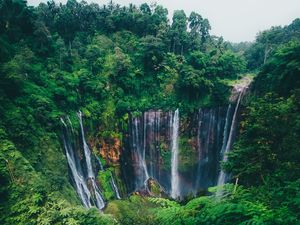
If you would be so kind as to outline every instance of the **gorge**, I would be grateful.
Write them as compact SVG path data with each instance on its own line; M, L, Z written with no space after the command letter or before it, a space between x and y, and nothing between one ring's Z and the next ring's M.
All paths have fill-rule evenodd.
M297 225L300 220L300 147L300 18L296 19L288 25L271 27L267 30L259 32L254 42L231 43L220 36L212 35L210 22L197 12L171 11L160 4L122 5L112 1L102 5L87 1L68 0L64 3L52 1L42 2L37 6L31 6L22 0L0 0L0 224L7 225L187 225L237 225L248 224L271 225ZM242 9L231 8L227 13L230 18ZM259 4L259 8L267 6L265 12L272 10L273 4ZM253 15L246 18L253 20ZM242 21L243 17L235 18Z
M228 176L221 168L221 162L227 160L227 154L231 149L237 134L242 100L252 80L245 78L233 87L228 107L221 106L214 108L204 108L186 118L180 118L179 109L172 111L153 110L147 111L138 116L131 115L128 121L129 133L128 138L129 148L123 150L121 157L129 160L120 160L127 165L119 165L125 170L120 173L133 175L118 179L128 179L123 183L127 184L127 195L134 192L139 192L143 195L149 195L148 179L152 179L158 183L167 195L174 199L183 199L190 194L196 196L208 188L216 185L221 186L225 184ZM95 162L93 167L91 150L86 142L82 116L80 110L77 114L79 120L81 141L83 147L73 146L76 142L72 125L68 116L67 123L61 117L61 121L64 127L63 134L63 141L65 148L72 179L77 192L85 207L97 206L101 210L105 205L99 186L95 180ZM121 199L119 191L111 172L110 184L116 199ZM104 172L102 164L97 156L93 156L99 164L99 173ZM189 148L189 155L185 156L181 154L181 148ZM189 166L183 166L184 160L189 160ZM76 153L73 149L81 149ZM187 139L186 143L181 139Z
M160 110L156 111L145 111L141 116L133 117L129 121L131 146L129 150L132 156L131 160L133 175L127 183L133 183L128 188L129 192L147 189L146 185L149 178L155 179L163 188L168 195L174 199L181 198L191 194L195 195L211 186L222 185L226 183L226 174L220 169L221 162L227 160L226 155L231 149L237 134L239 123L240 105L243 97L247 90L251 80L246 80L242 85L234 87L231 101L227 107L204 108L186 118L184 122L189 124L180 126L180 121L184 121L179 116L179 110L164 112ZM183 156L180 150L182 148L189 148L189 156ZM184 160L188 160L190 165L184 168ZM188 141L183 142L184 138Z

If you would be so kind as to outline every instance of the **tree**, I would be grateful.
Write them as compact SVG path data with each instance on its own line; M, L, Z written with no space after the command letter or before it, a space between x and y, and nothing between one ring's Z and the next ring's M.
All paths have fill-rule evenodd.
M7 35L9 40L13 42L19 41L21 38L32 33L33 24L32 26L33 15L32 11L27 7L26 2L27 1L17 0L2 0L0 6L0 32L1 34L5 34Z
M187 36L188 38L187 31L187 18L185 12L182 10L175 10L173 16L173 20L172 25L170 31L172 42L172 48L171 46L172 51L176 54L183 54L184 51L187 43Z
M273 27L271 29L261 32L257 35L255 43L245 51L245 55L248 62L248 69L252 69L263 66L265 64L272 58L278 47L287 43L293 40L296 40L300 38L300 18L296 19L289 25L282 27L281 26Z
M151 15L151 10L148 4L147 3L143 3L140 7L141 12L144 14Z
M205 70L196 70L194 69L190 66L184 66L180 72L179 87L182 91L179 93L182 95L186 95L189 100L198 100L202 97L210 94L212 86L212 82L205 78L204 73L205 75Z
M202 16L194 12L192 12L188 18L190 31L191 44L191 48L194 49L199 49L203 43L207 41L207 39L209 36L209 31L211 28L208 20L207 19L203 19Z
M289 96L300 84L299 74L300 58L299 50L300 50L300 41L293 41L289 43L278 48L273 57L270 59L268 64L263 68L261 72L258 76L255 83L256 89L258 93L266 93L269 91L273 91L282 96ZM264 84L268 84L267 88Z
M34 24L34 30L33 34L35 35L36 41L36 47L38 52L42 54L46 54L50 49L50 44L52 40L51 39L51 35L48 29L42 21L36 21Z
M80 25L80 21L77 15L79 14L79 9L80 5L75 1L77 0L68 0L66 5L61 6L59 11L55 17L55 18L54 22L57 30L60 35L64 40L68 47L69 53L70 51L72 46L72 42L75 36L75 32L79 30Z
M165 46L161 39L150 35L141 39L141 53L143 56L143 62L145 69L151 71L155 70L154 71L158 69L164 57L164 54Z
M34 60L34 53L26 46L22 46L19 50L17 54L15 55L13 59L3 65L3 67L2 71L7 79L11 80L11 82L15 84L19 84L19 85L26 80L29 79L32 71L32 69L31 65Z

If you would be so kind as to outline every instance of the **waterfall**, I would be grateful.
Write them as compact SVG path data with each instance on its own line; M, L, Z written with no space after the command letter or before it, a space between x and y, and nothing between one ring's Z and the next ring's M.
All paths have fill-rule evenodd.
M147 170L149 174L149 177L156 178L154 179L159 180L159 150L160 128L160 120L161 112L159 111L149 111L144 113L144 140L145 158L147 158Z
M180 195L179 179L178 168L178 153L179 155L178 148L178 144L179 124L179 110L177 109L174 114L174 116L172 119L172 145L171 154L172 152L171 159L171 197L174 199L178 198Z
M244 93L246 88L246 86L237 90L239 94L237 99L236 104L231 122L231 125L229 122L230 111L232 106L229 104L227 112L225 125L224 129L223 142L222 146L221 153L223 156L222 161L225 162L227 161L227 155L230 150L231 150L233 143L234 135L236 130L237 124L237 118L239 106ZM217 185L220 186L225 184L227 177L226 178L226 174L222 169L219 174ZM229 135L228 133L229 130Z
M146 186L146 182L150 177L157 181L172 198L176 198L193 194L196 196L199 191L204 191L209 187L217 185L220 175L220 162L226 149L228 150L233 143L235 136L235 130L238 114L234 102L227 107L205 108L199 109L198 113L186 121L189 123L183 123L183 141L186 141L187 148L191 153L191 165L183 164L184 170L179 173L178 169L179 157L179 112L178 108L175 112L167 112L150 110L137 117L131 117L129 126L130 128L130 143L133 174L130 187L132 191L145 191ZM185 158L184 163L188 160ZM232 124L232 120L236 121ZM225 161L227 156L224 156Z
M145 159L146 139L145 135L142 138L142 134L145 134L146 128L144 124L144 128L142 133L140 127L140 122L138 118L133 118L132 125L132 146L134 162L136 163L135 170L136 174L135 185L135 190L138 190L145 187L146 183L149 178Z
M155 127L155 149L156 155L155 160L157 161L153 161L153 165L155 166L156 170L156 174L157 180L160 180L161 176L160 171L160 164L155 162L158 161L159 163L160 157L160 130L161 116L161 112L159 111L157 112L156 113L156 117L155 115L156 120Z
M219 127L218 129L220 118L216 114L216 109L199 109L198 116L197 138L198 154L198 163L194 189L194 195L199 188L212 185L212 177L213 175L210 166L211 163L214 163L212 155L212 151L216 144L214 140L218 140L219 136Z
M199 186L200 182L201 164L202 156L201 139L201 134L203 122L202 120L203 112L200 108L199 110L198 115L199 116L198 121L197 136L198 154L198 162L197 175L196 183L195 187L194 194L195 195Z
M118 188L116 184L112 173L111 174L111 185L115 194L115 196L119 201L121 199Z
M71 127L72 132L74 133L74 130L73 125L71 121L69 116L67 116L67 119Z
M76 162L75 157L74 150L71 143L71 135L74 133L70 133L70 131L67 125L63 119L61 117L61 121L65 129L64 128L63 137L63 142L66 153L66 155L68 163L72 176L75 186L77 192L81 201L86 208L90 208L92 206L91 203L91 194L88 188L84 178L80 164Z
M165 190L170 190L170 170L162 166L163 160L170 162L170 158L162 157L161 153L166 154L171 153L171 149L169 147L172 130L172 124L169 125L170 119L171 112L166 112L150 110L145 112L140 116L136 117L132 116L130 120L130 139L129 141L131 152L132 167L134 175L133 179L133 183L134 189L131 191L144 191L148 184L147 181L150 177L158 182L163 186Z
M99 167L101 171L104 171L104 168L100 159L96 154L95 157L98 163Z
M95 196L96 204L96 206L100 209L101 209L105 207L105 204L103 199L100 193L100 191L96 183L95 178L94 172L92 166L91 156L91 152L86 142L85 137L83 126L82 118L82 114L80 110L77 114L78 116L81 130L81 134L83 145L85 160L87 169L87 173L88 179L91 183L91 187Z
M91 160L91 152L86 142L85 137L83 126L82 118L82 114L80 110L77 114L78 116L81 130L81 134L82 138L84 152L87 168L88 176L89 178L93 178L95 177L94 174L92 167Z
M225 125L224 124L223 139L222 144L221 153L224 153L227 143L228 135L229 128L230 122L230 114L232 106L232 104L229 104L228 107L226 114Z
M130 133L128 141L132 159L124 158L124 164L128 170L128 174L133 176L126 177L127 186L130 191L141 191L142 194L146 194L147 181L150 177L157 182L174 200L192 194L196 195L210 187L226 183L227 175L222 171L220 171L220 161L226 161L228 153L232 147L237 132L236 129L238 121L240 104L245 91L252 80L245 79L244 83L240 83L235 86L228 106L222 106L211 108L201 108L190 117L185 117L182 124L181 140L185 145L182 154L181 162L182 170L179 171L179 108L174 112L171 111L151 110L145 112L140 116L135 117L131 115L129 122Z

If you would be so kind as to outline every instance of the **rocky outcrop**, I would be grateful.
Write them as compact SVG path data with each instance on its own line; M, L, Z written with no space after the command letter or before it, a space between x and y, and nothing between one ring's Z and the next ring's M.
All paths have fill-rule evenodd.
M113 138L105 138L107 139L101 138L100 139L94 138L89 141L91 142L89 142L92 148L94 153L98 154L102 159L106 161L107 164L112 165L119 165L120 161L120 156L122 152L122 143L119 138L115 137Z

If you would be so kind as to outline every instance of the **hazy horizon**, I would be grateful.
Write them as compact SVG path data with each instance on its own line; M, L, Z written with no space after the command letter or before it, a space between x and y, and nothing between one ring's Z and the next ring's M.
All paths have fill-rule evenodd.
M256 0L229 0L225 1L215 0L192 0L178 1L158 0L154 1L144 0L115 0L114 2L121 5L127 5L131 3L139 5L145 2L150 4L155 2L167 8L169 12L169 16L172 15L174 10L183 9L188 16L193 10L209 20L212 28L210 33L213 35L222 36L226 41L237 42L254 41L256 34L261 31L271 28L273 26L283 26L289 24L296 18L300 17L300 0L288 0L284 1L280 0L266 0L262 1ZM46 2L46 0L28 0L28 4L36 6L41 2ZM108 3L110 1L92 0L87 0L88 3L94 2L100 4L100 5ZM54 1L59 2L65 3L67 0Z

